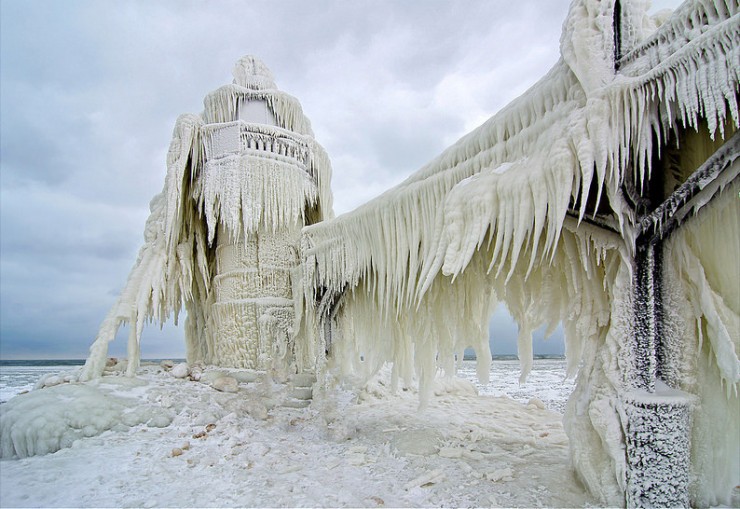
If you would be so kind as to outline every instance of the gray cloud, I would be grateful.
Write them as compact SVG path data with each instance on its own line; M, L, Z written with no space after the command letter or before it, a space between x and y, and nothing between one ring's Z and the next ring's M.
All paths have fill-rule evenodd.
M165 172L165 157L175 119L180 113L201 111L203 95L229 81L232 63L247 52L260 56L274 72L279 87L300 99L334 165L333 187L338 213L350 210L404 178L526 89L557 60L560 29L570 0L512 2L505 0L399 2L387 0L321 1L169 1L151 2L4 0L0 6L1 208L0 221L0 355L83 355L135 259L151 197L161 189ZM144 354L184 353L179 331L152 327L144 335Z

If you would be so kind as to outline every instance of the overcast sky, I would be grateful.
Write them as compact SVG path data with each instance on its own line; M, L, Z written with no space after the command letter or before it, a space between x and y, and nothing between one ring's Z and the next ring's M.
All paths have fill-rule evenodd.
M332 182L336 214L346 212L397 183L528 88L558 60L558 41L570 0L304 1L80 1L0 0L0 165L0 358L84 358L99 325L119 293L141 245L149 200L161 190L165 173L165 158L175 120L180 113L200 113L205 94L231 81L231 67L240 56L254 53L272 69L279 88L297 97L312 122L316 137L329 153L335 171ZM142 335L143 357L185 356L181 331L171 326L161 331L153 324ZM496 351L511 352L517 327L499 310L494 321ZM126 348L120 333L111 353L120 355Z

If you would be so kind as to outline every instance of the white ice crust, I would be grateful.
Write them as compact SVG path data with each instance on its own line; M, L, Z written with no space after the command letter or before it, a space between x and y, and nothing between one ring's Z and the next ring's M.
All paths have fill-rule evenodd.
M363 390L349 390L341 383L314 388L314 404L305 408L290 407L287 399L298 378L287 384L272 383L261 374L244 370L204 369L200 382L182 380L144 362L135 379L106 375L89 388L100 411L79 412L66 430L72 445L54 453L15 460L3 454L0 469L0 506L5 507L399 507L593 507L596 502L567 470L568 446L559 415L533 404L524 404L505 397L477 396L472 383L459 379L438 379L434 384L434 398L423 415L416 411L417 395L413 387L394 396L389 392L389 373L383 369ZM15 442L20 449L46 434L41 422L60 424L66 401L54 399L53 387L16 397L18 404L44 403L23 424L29 425ZM144 413L106 432L77 440L81 430L102 418L112 404L124 400L123 412L141 405L153 414L166 414L172 423L164 429L148 425ZM221 392L214 388L224 378L235 380L237 392ZM0 428L0 444L6 440L5 428ZM120 417L111 411L111 422Z
M272 76L249 58L236 65L235 82L206 96L204 113L179 117L168 155L168 171L163 192L152 200L144 244L121 297L102 324L81 378L94 378L103 372L107 348L121 323L131 323L129 375L137 370L141 329L148 320L163 321L187 308L186 340L189 359L209 362L214 343L209 331L216 301L212 285L216 262L214 240L220 224L234 241L260 231L289 230L310 221L301 238L303 265L291 273L295 302L294 348L317 360L320 373L325 369L367 380L387 362L392 362L391 386L418 379L422 404L428 403L437 370L452 373L466 346L477 350L481 378L487 376L490 359L487 322L494 305L503 302L519 324L518 344L524 380L532 364L532 332L542 325L564 324L569 372L579 378L565 418L573 463L584 484L608 504L623 504L626 473L620 394L630 387L632 316L632 262L639 225L623 189L641 189L649 179L657 149L685 129L706 129L713 140L727 138L740 127L737 86L740 79L740 18L737 2L721 0L687 1L671 16L648 17L646 1L621 2L620 48L615 48L614 1L574 0L564 25L560 61L532 88L393 189L352 212L330 221L331 204L329 163L296 99L275 89ZM692 437L692 500L699 505L727 502L732 487L740 481L737 429L740 333L739 269L740 209L737 183L728 183L716 200L693 217L667 242L665 299L678 310L667 325L669 331L685 331L685 337L668 344L669 369L681 374L670 383L701 400ZM238 123L240 105L249 100L265 101L277 125ZM334 325L330 345L322 327L327 319ZM735 433L723 433L720 422L734 421ZM332 354L326 366L321 354L329 348ZM266 145L266 139L283 139L284 144ZM210 158L209 147L222 155ZM722 249L707 248L721 241Z
M648 18L646 2L622 2L621 60L615 62L613 3L579 0L572 3L561 40L562 59L531 89L400 184L352 212L304 229L305 276L308 295L319 287L334 295L339 308L334 317L340 338L332 337L332 363L345 373L371 373L390 360L398 377L418 376L423 400L434 371L451 369L467 345L475 347L482 364L490 358L485 325L491 307L502 301L519 324L519 351L524 379L531 365L531 333L542 325L563 324L571 374L581 365L578 385L566 416L575 466L585 483L608 504L623 504L626 468L617 394L630 387L631 352L627 339L632 336L632 261L638 224L623 189L626 185L640 189L651 175L654 152L683 129L707 129L712 139L728 138L740 125L737 99L740 74L740 15L735 1L686 2L670 17ZM737 299L738 263L693 257L684 246L688 233L674 237L674 252L686 257L670 260L680 275L672 281L690 302L697 328L680 344L703 345L701 360L686 371L723 387L703 403L737 415L738 361L740 304ZM725 501L740 478L738 463L724 461L716 467L694 455L692 469L699 477L691 499L701 504ZM724 257L737 257L738 186L729 186L718 200L730 208L715 225L705 230L706 246L722 242ZM738 451L737 432L730 438L707 432L700 422L692 436L694 449ZM609 212L597 229L586 224L602 203ZM674 381L682 390L699 391L686 378ZM695 232L698 228L690 218L687 231ZM679 344L668 355L681 357Z

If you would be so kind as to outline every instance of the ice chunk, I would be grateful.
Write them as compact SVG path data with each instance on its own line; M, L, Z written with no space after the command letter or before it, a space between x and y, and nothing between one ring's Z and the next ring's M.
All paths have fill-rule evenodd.
M4 404L0 416L0 457L7 458L15 456L22 457L52 453L62 448L69 447L79 438L95 436L113 428L124 421L123 416L133 401L109 396L97 388L86 385L62 384L17 396ZM151 417L147 413L132 421L130 425L138 424Z

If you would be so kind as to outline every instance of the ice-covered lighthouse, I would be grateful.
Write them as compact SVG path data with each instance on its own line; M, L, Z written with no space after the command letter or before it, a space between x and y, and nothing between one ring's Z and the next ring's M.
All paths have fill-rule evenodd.
M163 191L152 200L145 232L145 242L121 295L102 324L83 373L84 379L101 375L107 355L107 346L123 323L131 324L128 347L129 375L134 373L138 363L140 338L145 322L155 320L162 322L185 307L187 314L185 333L188 361L228 367L262 369L279 366L300 371L316 357L312 346L297 339L296 310L302 299L294 299L300 277L299 241L301 228L331 216L330 163L323 148L314 140L310 124L295 98L277 89L270 70L257 58L246 55L235 64L233 82L210 93L204 98L204 111L199 115L186 114L178 118L167 158L167 174Z

